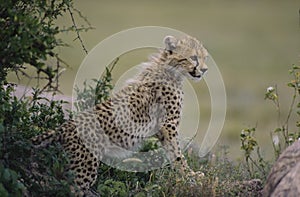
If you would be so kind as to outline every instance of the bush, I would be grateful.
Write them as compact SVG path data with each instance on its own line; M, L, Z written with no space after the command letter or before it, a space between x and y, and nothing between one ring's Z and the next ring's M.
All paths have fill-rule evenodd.
M300 94L300 66L293 65L289 72L292 77L291 81L287 83L287 87L291 88L293 90L293 94L291 96L291 101L287 116L286 117L282 117L279 99L280 97L277 90L277 86L273 87L268 87L265 95L265 99L269 100L275 105L277 114L278 114L278 118L277 122L280 126L274 129L272 133L273 142L273 146L276 158L277 158L282 151L288 146L300 138L300 119L299 121L300 113L300 100L299 102ZM291 129L292 123L298 129ZM294 115L296 119L294 123L292 118ZM280 120L283 119L283 122Z
M55 0L51 1L37 0L33 1L17 0L7 0L0 3L0 24L1 28L0 35L1 38L0 43L0 196L66 196L70 194L70 190L68 186L72 180L72 175L65 173L64 165L68 162L65 154L58 146L52 145L48 149L38 150L32 149L30 138L47 130L56 128L65 121L65 115L63 111L63 107L64 101L52 101L41 95L46 90L52 90L54 95L58 90L59 77L61 70L61 66L64 62L54 50L58 47L66 45L56 37L61 31L74 31L80 39L78 31L90 29L88 28L77 29L74 19L73 26L66 29L61 28L55 24L56 19L68 13L73 19L73 12L77 12L81 18L81 13L73 7L72 0ZM17 76L21 75L32 79L36 79L37 83L45 82L46 86L37 86L34 90L32 96L27 98L26 97L18 98L14 96L15 86L7 82L6 78L9 72L14 72ZM51 66L46 65L45 61L53 57L58 64ZM33 68L36 72L36 76L30 76L26 73L29 67Z
M16 72L17 75L20 74L30 77L26 72L26 67L33 67L37 72L36 80L45 79L47 88L58 88L57 79L60 72L61 66L64 62L60 59L58 54L54 49L60 46L66 46L63 42L56 37L61 31L75 31L80 39L79 30L86 30L92 28L90 27L78 29L74 21L72 27L65 29L61 28L55 23L57 18L69 13L73 20L73 11L77 12L81 18L81 12L73 8L72 0L55 0L51 1L39 0L32 1L20 0L7 0L0 3L0 24L1 28L0 35L1 39L0 43L0 81L4 81L9 72ZM57 64L55 67L46 65L44 61L50 58L55 58Z
M5 89L1 84L0 89L1 100L0 101L0 170L2 170L2 178L0 178L0 182L10 195L17 191L21 194L23 190L19 190L17 186L21 184L20 180L23 180L23 184L31 195L33 195L30 190L34 188L33 192L37 192L36 195L39 195L39 191L35 186L39 182L33 182L34 179L40 179L32 166L33 165L32 160L39 161L41 171L42 166L50 166L50 170L49 174L59 178L57 171L67 162L65 156L56 148L45 149L32 155L32 150L30 138L37 134L45 131L49 129L53 129L57 127L65 121L62 107L63 101L48 101L48 103L40 102L47 98L38 97L34 94L32 98L17 99L12 93L14 90L13 86L8 85Z

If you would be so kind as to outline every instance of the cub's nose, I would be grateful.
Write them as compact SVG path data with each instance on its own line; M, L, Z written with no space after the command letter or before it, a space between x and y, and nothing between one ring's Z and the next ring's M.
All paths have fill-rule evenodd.
M205 71L206 73L208 69L206 68L201 68L200 70L204 75Z

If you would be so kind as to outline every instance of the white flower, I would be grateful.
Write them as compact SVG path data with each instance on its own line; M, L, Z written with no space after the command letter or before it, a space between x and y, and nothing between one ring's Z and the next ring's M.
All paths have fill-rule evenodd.
M273 138L273 142L275 146L278 146L279 144L279 139L278 135L274 135Z
M274 87L271 86L267 88L267 92L273 92L274 91Z
M275 90L274 87L271 86L267 88L267 92L270 93L274 91Z

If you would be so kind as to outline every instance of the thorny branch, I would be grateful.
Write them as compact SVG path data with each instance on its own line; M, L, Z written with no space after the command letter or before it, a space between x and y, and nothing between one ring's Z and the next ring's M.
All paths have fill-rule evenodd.
M77 36L75 39L76 40L77 38L80 42L83 49L86 54L88 54L88 52L84 44L79 32L80 31L79 28L78 28L74 18L73 13L70 8L71 7L68 7L68 11L70 15L73 25L74 29L75 29ZM76 10L79 15L81 15L81 13L77 10ZM86 21L87 21L85 18L83 19ZM89 22L88 24L90 25Z
M23 70L21 69L26 69L26 67L24 66L16 66L16 70L15 68L14 70L19 81L21 80L19 76L19 73L27 78L31 81L32 79L36 79L37 81L37 86L39 86L40 80L45 80L48 82L38 91L41 93L47 90L51 90L54 92L58 92L62 93L59 90L59 78L61 75L65 70L62 66L61 63L69 67L69 65L56 54L53 56L55 59L56 63L54 73L55 76L52 79L49 75L48 77L46 71L42 69L37 71L37 76L31 76L28 74ZM80 31L92 29L91 25L87 19L87 18L83 16L79 10L68 6L67 9L70 15L72 23L72 27L68 30L72 30L72 29L76 31L77 36L74 40L78 39L79 40L83 50L87 54L88 52L80 35ZM87 27L78 28L72 10L73 10L80 16L89 27L85 28ZM45 77L41 76L42 73L45 73L47 75ZM55 84L52 83L54 82Z

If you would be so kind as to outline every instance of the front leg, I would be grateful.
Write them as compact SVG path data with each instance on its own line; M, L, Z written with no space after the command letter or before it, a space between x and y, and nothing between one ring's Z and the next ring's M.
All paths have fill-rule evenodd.
M157 135L163 146L167 153L168 159L169 159L171 163L173 168L178 169L182 174L191 173L195 173L190 169L184 156L179 145L178 128L176 121L174 122L169 122L164 124Z

